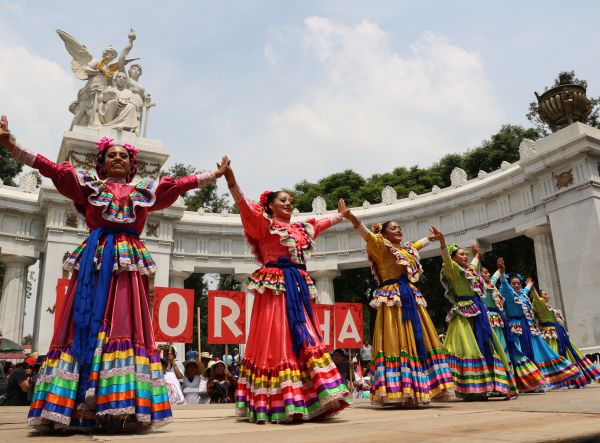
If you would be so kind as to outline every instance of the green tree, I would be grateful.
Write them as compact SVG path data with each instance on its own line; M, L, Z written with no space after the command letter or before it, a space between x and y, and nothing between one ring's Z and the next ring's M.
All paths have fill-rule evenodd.
M12 186L16 186L14 179L22 170L22 165L14 160L6 149L0 148L0 178L4 184Z

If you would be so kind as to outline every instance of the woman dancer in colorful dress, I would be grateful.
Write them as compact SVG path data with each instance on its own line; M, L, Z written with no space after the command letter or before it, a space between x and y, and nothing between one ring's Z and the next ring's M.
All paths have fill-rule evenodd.
M510 363L499 340L490 325L487 308L482 299L485 295L485 284L479 274L480 251L476 245L472 247L473 259L469 265L467 251L452 244L447 247L443 233L432 227L432 233L440 242L443 262L441 276L442 285L446 288L446 296L453 304L446 319L449 324L444 345L454 380L457 396L466 400L485 400L491 395L511 398L516 392L516 384Z
M73 201L77 209L85 218L90 234L65 262L65 268L73 271L58 329L53 336L47 358L40 371L29 413L28 423L42 430L57 428L94 429L100 425L109 431L149 429L167 424L172 417L158 352L154 339L149 308L149 292L148 277L156 271L156 266L140 238L149 212L167 208L184 192L212 182L224 172L227 160L223 159L223 167L215 171L176 179L164 176L159 183L152 179L146 179L135 185L129 184L137 171L137 149L130 145L120 145L105 137L97 143L98 151L96 167L98 177L88 172L76 172L69 162L57 164L18 145L10 133L6 116L1 116L0 145L6 147L15 159L38 170L42 175L51 179L59 192Z
M539 296L534 286L530 293L534 311L542 337L551 348L555 352L566 358L572 363L576 365L582 373L585 378L585 385L600 380L600 369L581 353L577 346L573 344L567 332L564 327L564 317L559 309L550 307L549 302L549 296L547 292L542 290ZM582 379L572 383L577 386L580 386Z
M545 377L532 361L527 358L523 353L519 351L515 345L514 340L510 332L509 323L503 308L504 302L504 298L496 286L499 279L504 268L504 262L502 258L497 259L498 270L492 276L486 267L481 267L481 276L485 283L486 291L486 296L483 300L488 310L488 315L492 329L501 343L505 353L509 358L512 364L518 390L522 392L529 392L539 390L544 388L546 384Z
M313 249L314 239L322 232L343 219L340 214L304 222L290 223L293 209L290 195L285 192L263 192L259 204L246 200L238 186L232 169L228 166L225 175L231 193L239 209L246 239L261 267L248 278L248 288L255 292L250 329L241 366L236 395L236 414L258 423L270 422L281 423L323 418L335 414L350 404L350 394L329 354L325 352L310 302L317 294L314 283L306 271L306 257Z
M343 203L342 212L366 242L366 249L374 276L380 286L374 293L370 304L377 312L373 336L373 359L371 363L371 399L374 404L423 405L433 400L447 399L454 391L452 378L438 334L426 309L426 300L415 285L423 271L419 258L418 250L428 245L436 236L429 236L412 243L403 242L403 235L400 225L394 221L374 225L371 232L365 226Z
M522 287L521 278L517 276L511 276L510 285L506 278L505 269L501 268L500 284L498 288L505 298L504 308L507 315L511 334L518 350L528 357L540 370L546 379L546 385L544 389L552 389L566 387L574 380L578 385L586 380L577 367L551 349L541 337L540 332L534 322L534 316L531 303L527 296L534 282L528 277L526 288Z

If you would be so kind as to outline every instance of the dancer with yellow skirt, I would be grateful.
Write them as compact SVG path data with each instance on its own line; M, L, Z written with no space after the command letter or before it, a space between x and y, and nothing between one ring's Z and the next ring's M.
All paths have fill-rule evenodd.
M344 207L341 212L352 224L365 241L367 253L375 278L380 286L375 292L370 304L377 312L373 338L373 359L371 363L371 399L373 403L383 405L401 405L408 406L429 404L432 400L448 399L453 392L452 377L436 330L427 311L426 300L415 285L423 271L419 258L418 250L429 244L431 236L412 243L404 242L400 225L394 221L374 225L372 232L348 209Z

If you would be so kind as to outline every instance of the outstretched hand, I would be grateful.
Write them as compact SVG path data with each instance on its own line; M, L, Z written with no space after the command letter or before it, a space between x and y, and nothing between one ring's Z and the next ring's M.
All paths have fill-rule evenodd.
M534 282L532 278L531 277L527 277L526 280L526 286L533 286L534 284Z
M481 253L479 245L476 243L472 245L470 249L471 249L471 253L473 257L476 257L481 256Z
M223 156L221 162L222 163L217 163L217 168L214 172L216 178L219 178L227 173L227 169L230 169L230 161L228 157L229 156Z
M338 213L341 214L344 218L348 219L350 216L350 210L347 206L344 199L340 198L338 202Z
M497 259L497 266L498 270L502 273L505 273L505 266L504 259L501 257Z
M440 241L440 239L443 239L443 235L435 226L431 226L430 230L430 234L428 236L428 240L431 241Z
M0 147L7 149L11 148L14 144L14 142L11 138L11 136L6 115L2 115L0 118Z

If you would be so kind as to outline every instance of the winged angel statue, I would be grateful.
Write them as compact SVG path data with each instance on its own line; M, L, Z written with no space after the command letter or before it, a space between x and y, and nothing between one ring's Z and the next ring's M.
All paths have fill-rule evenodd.
M94 59L88 48L80 43L72 36L61 30L56 31L64 43L67 50L72 57L71 68L78 79L86 81L85 85L78 91L77 99L69 105L69 109L74 115L72 125L94 127L105 126L138 133L142 109L147 98L137 80L131 80L125 71L125 66L136 59L126 59L133 46L136 35L133 29L128 33L128 43L123 49L117 59L117 51L110 45L105 48L100 59ZM133 70L136 74L141 72L141 66L136 64L137 70Z

